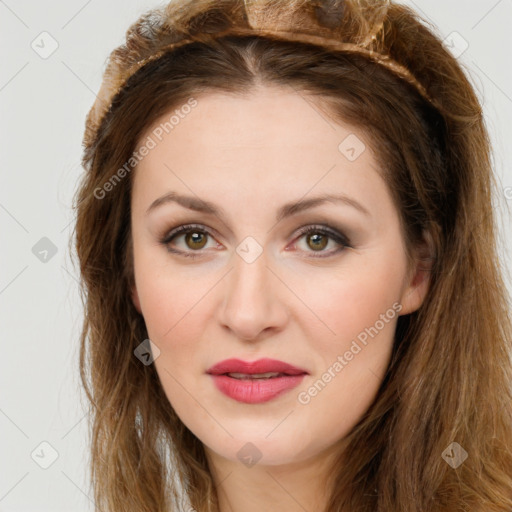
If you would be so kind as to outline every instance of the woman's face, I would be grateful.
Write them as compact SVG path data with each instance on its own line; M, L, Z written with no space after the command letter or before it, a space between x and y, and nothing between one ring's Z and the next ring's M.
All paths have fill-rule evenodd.
M342 123L335 123L320 112L309 96L285 89L264 87L245 97L213 93L194 98L193 108L177 108L156 122L139 141L150 148L135 170L131 213L135 275L134 302L144 318L150 339L158 349L154 363L167 397L184 424L201 440L210 456L242 464L280 465L304 461L325 452L349 432L374 400L389 363L397 317L419 308L426 291L426 280L413 268L409 274L398 214L387 187L378 172L380 162L363 134ZM268 358L287 363L305 373L299 376L277 376L266 379L214 376L207 372L219 362L233 358L248 362ZM246 368L246 372L228 365L219 372L262 373L274 367ZM193 223L188 231L171 236L174 229ZM327 194L345 199L311 201ZM162 125L177 111L173 124ZM187 199L171 201L169 194ZM311 226L311 233L299 232Z

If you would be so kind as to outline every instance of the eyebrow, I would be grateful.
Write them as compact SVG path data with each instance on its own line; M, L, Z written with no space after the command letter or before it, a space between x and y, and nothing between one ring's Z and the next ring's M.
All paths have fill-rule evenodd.
M278 210L276 217L277 222L308 209L330 202L335 203L342 203L351 206L367 216L371 216L370 212L364 206L354 199L344 194L324 194L304 200L300 200L287 203ZM169 192L153 201L147 210L146 215L160 206L169 203L176 203L188 209L207 214L211 214L225 220L226 216L224 210L210 202L197 197L181 195L175 192Z

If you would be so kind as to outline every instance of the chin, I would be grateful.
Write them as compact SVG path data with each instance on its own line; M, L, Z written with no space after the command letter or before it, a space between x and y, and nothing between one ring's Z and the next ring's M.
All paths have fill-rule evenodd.
M276 435L273 439L265 438L266 434L259 436L253 436L245 435L231 439L225 444L215 445L209 444L209 449L213 451L218 455L228 460L247 467L249 469L255 466L276 466L293 464L306 460L315 454L315 447L305 447L302 450L294 440L283 431L280 436Z

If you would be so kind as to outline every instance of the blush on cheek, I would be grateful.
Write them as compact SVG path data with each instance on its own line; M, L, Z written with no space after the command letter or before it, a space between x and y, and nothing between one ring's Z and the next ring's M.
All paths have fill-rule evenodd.
M326 287L318 286L310 290L307 296L307 304L313 315L321 319L330 329L337 335L354 336L364 329L373 325L379 319L381 314L385 314L392 306L399 294L398 286L396 290L389 286L387 280L370 277L366 275L360 278L357 276L337 281L331 280Z
M198 359L204 336L204 328L207 317L201 309L201 305L194 296L195 302L183 301L182 296L180 303L168 299L166 303L156 295L151 297L147 304L147 313L144 317L149 336L157 345L161 351L162 356L172 353L172 360L179 363Z
M152 331L156 339L162 339L164 342L179 325L186 320L200 300L202 295L199 290L194 290L190 283L186 284L181 284L177 279L171 280L165 279L159 276L142 276L140 285L138 292L143 310L143 314L148 330Z

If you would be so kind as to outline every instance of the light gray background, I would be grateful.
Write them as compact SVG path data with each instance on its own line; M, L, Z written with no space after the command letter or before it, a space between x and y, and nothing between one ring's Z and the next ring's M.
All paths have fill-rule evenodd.
M99 88L106 58L112 49L122 43L126 29L143 12L160 4L149 0L59 0L51 3L32 0L0 0L0 104L1 108L0 127L1 154L0 219L2 242L0 269L0 310L2 330L0 371L0 511L94 511L87 474L88 450L84 414L81 408L77 362L82 310L77 291L77 277L67 250L74 220L70 204L80 173L81 143L86 115ZM510 65L510 21L512 17L512 0L417 0L407 2L436 24L442 37L455 42L454 51L467 41L468 49L458 57L468 69L482 101L494 146L496 175L501 183L496 209L500 212L500 245L508 287L512 291L511 231L512 179L512 69ZM44 60L30 46L46 30L58 43L57 51ZM31 250L45 236L55 245L57 253L43 264ZM52 465L43 470L35 461L51 463L51 449L41 442L48 442L59 455Z

